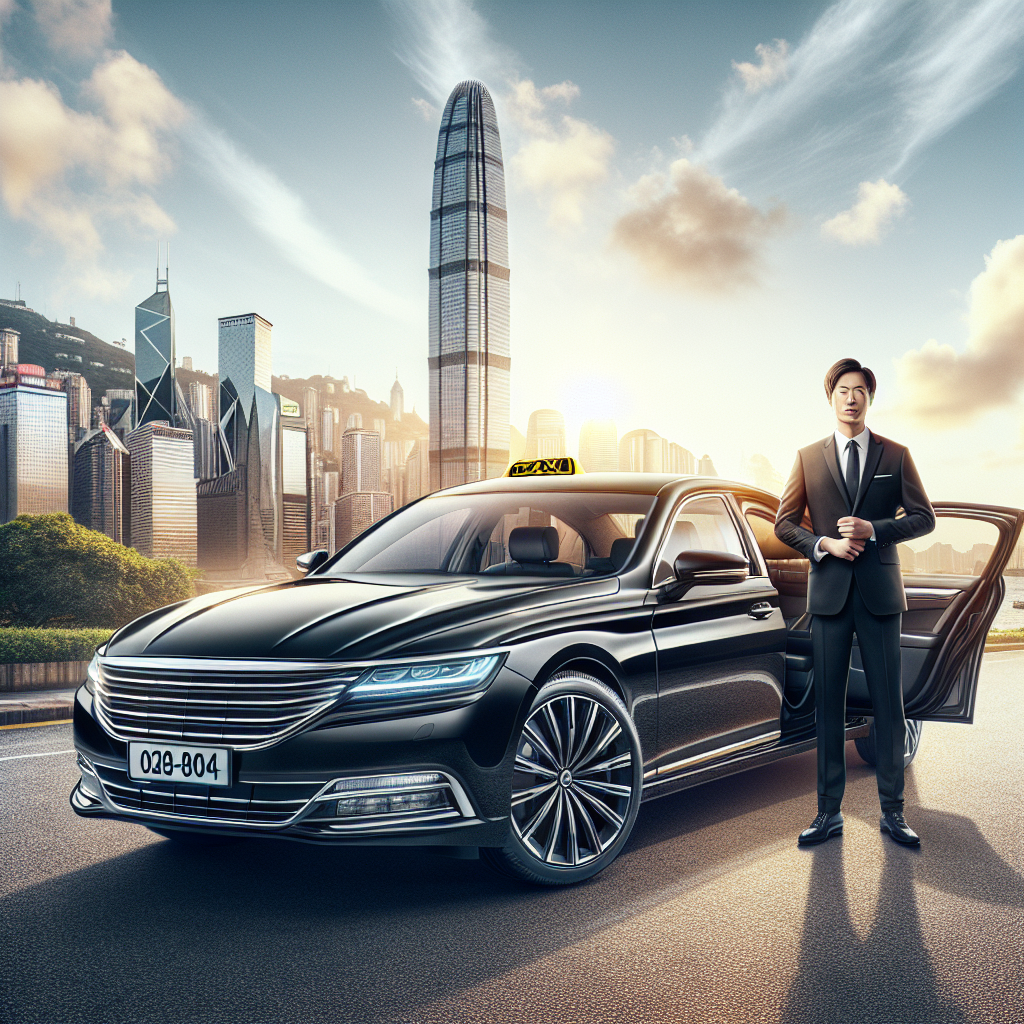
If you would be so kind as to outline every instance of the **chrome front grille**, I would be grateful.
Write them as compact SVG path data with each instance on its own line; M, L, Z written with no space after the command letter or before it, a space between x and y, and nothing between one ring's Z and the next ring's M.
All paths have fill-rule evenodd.
M284 785L264 783L237 783L225 789L177 783L136 782L130 779L125 769L94 764L95 771L110 802L118 809L143 814L171 815L209 821L268 826L284 824L297 815L322 788L320 783L301 783Z
M113 657L102 659L95 697L96 713L105 727L119 739L224 744L240 750L264 747L291 735L332 704L361 676L362 670L321 663L234 661Z

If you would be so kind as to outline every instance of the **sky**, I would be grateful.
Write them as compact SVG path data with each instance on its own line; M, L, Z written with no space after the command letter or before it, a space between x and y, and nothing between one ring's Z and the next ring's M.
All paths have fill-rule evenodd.
M217 317L256 311L273 323L273 372L295 377L330 372L384 401L397 371L409 405L427 417L428 212L440 109L453 86L469 76L485 82L496 102L507 178L511 279L512 422L524 433L534 408L562 410L572 453L584 420L614 418L620 433L645 426L713 461L722 475L743 478L750 455L763 454L784 477L798 448L826 435L834 425L821 381L833 361L851 355L872 368L880 382L868 426L910 447L931 498L1024 506L1024 7L1022 0L841 0L837 3L386 1L382 3L56 0L0 0L0 297L21 296L38 311L132 345L135 306L154 289L157 243L169 243L178 354L215 371Z

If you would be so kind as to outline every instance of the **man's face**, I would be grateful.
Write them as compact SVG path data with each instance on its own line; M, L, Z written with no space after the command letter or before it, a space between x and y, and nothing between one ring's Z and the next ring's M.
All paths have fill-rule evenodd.
M857 371L851 371L841 376L832 393L831 403L840 429L847 428L844 432L850 431L849 436L856 436L863 429L869 403L869 394L864 375Z

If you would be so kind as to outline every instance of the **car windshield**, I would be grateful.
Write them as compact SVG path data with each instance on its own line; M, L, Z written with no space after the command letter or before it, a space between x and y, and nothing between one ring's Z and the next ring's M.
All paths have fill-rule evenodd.
M353 573L414 573L525 576L559 578L614 574L623 566L655 499L648 494L571 491L533 492L520 492L435 495L407 507L355 541L325 572L327 576Z

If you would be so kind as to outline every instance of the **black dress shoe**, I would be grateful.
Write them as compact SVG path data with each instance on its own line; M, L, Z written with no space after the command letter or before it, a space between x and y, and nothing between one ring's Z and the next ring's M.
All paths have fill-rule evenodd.
M831 814L824 812L819 812L810 827L801 832L798 838L798 845L809 845L822 842L835 835L842 834L844 822L841 810Z
M905 845L915 846L920 844L920 838L907 824L902 813L898 811L884 811L880 819L880 831L889 833L894 840Z

